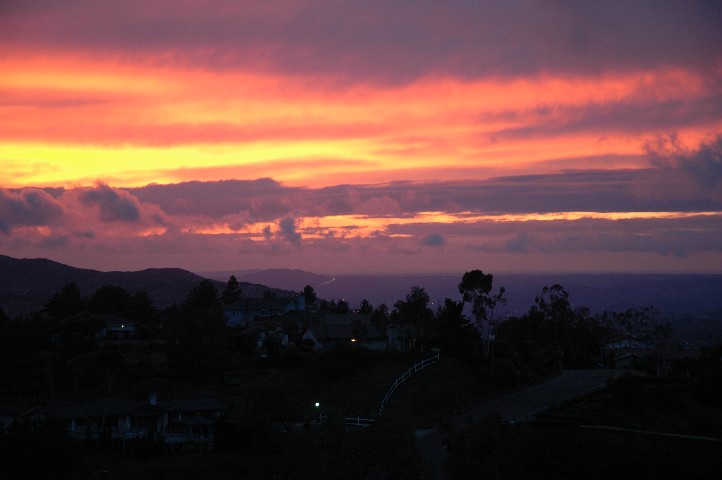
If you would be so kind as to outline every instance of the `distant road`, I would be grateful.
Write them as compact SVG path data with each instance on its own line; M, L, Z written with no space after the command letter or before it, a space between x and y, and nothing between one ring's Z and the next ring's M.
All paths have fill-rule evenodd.
M337 280L336 279L334 276L333 278L318 285L319 286L321 286L329 284Z
M585 395L605 387L608 380L617 376L620 371L601 369L596 370L569 370L544 383L485 403L452 420L449 424L456 429L465 428L469 421L477 421L491 414L496 413L511 420L523 420L552 407ZM446 455L443 434L437 429L417 431L417 443L423 463L421 473L422 479L444 479L441 466Z

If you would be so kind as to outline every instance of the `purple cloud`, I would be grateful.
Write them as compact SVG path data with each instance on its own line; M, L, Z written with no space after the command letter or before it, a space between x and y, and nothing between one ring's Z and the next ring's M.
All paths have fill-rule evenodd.
M104 184L98 184L94 189L90 189L82 193L80 196L81 201L87 206L99 206L100 218L105 222L123 222L130 223L139 222L141 210L137 200L125 191L112 188Z
M172 185L153 185L127 190L142 203L154 204L171 217L190 217L212 219L227 219L228 223L239 227L246 223L273 222L288 216L320 217L330 215L357 215L381 218L388 217L414 216L420 212L436 211L453 213L464 212L492 214L580 211L722 211L722 195L715 188L700 188L702 180L712 186L720 179L720 141L716 140L684 155L671 156L655 161L653 168L630 170L573 170L548 174L511 176L480 180L415 183L411 182L396 182L378 185L341 185L317 189L288 187L270 179L183 183Z
M286 217L282 219L278 222L279 229L279 233L282 238L289 243L295 246L300 247L302 238L300 232L299 234L296 228L296 222L294 218L290 217Z
M346 82L376 82L397 83L439 73L475 78L487 76L537 74L550 72L591 73L613 70L636 70L662 65L679 65L711 70L720 59L722 5L711 1L662 2L646 0L631 2L541 2L530 0L515 2L390 2L378 0L363 2L288 1L282 2L220 0L203 2L147 2L99 3L94 1L38 2L7 0L2 3L0 41L9 44L20 42L36 49L40 47L74 51L91 49L106 55L152 56L168 62L213 68L249 68L286 73L317 73L341 76Z
M422 239L421 243L425 246L437 247L441 247L445 245L446 241L444 237L437 233L432 233Z
M587 105L581 107L573 106L540 107L533 112L514 111L507 115L511 117L522 117L526 116L537 119L533 125L505 129L491 134L491 138L495 141L507 139L524 139L538 137L550 137L582 133L629 134L634 131L643 134L649 131L672 131L685 126L692 127L716 124L722 116L722 84L710 81L705 94L695 98L660 100L636 100L632 98L621 101ZM504 118L504 114L495 114L488 117Z
M0 232L7 234L16 226L39 226L46 225L59 217L63 214L63 206L47 192L41 189L33 188L24 188L19 190L0 189Z

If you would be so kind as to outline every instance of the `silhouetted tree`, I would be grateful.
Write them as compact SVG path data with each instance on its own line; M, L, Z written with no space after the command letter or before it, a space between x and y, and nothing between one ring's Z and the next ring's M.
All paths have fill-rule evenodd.
M485 274L480 270L472 270L464 274L458 288L463 297L463 302L471 302L475 324L481 333L484 341L485 352L485 356L489 357L492 351L490 345L492 331L496 326L495 311L497 306L505 304L506 300L504 296L505 290L502 286L496 294L492 294L493 278L493 274Z
M368 300L364 298L361 302L359 308L359 313L364 314L372 314L374 310L373 306Z
M135 320L149 320L157 312L153 301L149 295L145 290L138 290L130 299L130 304L128 311L129 318Z
M110 314L119 316L125 318L129 317L129 311L131 304L131 297L129 293L121 287L113 285L107 285L97 289L90 299L89 306L91 312L105 315Z
M226 329L226 318L223 312L222 305L214 286L209 280L204 280L191 290L181 308L175 309L169 309L167 313L170 317L172 336L171 360L181 378L199 378L217 374L222 368L227 354Z
M80 290L75 283L69 283L62 287L61 291L55 294L46 304L45 309L49 315L57 319L63 318L69 315L80 312L86 308L85 302L82 299Z
M389 324L389 313L387 305L385 303L381 303L378 307L373 310L372 315L372 321L376 327L377 331L383 332L384 336L386 335L386 331Z
M391 316L392 323L413 323L417 328L419 342L418 347L423 350L430 348L433 339L435 335L435 319L433 311L428 307L430 299L424 288L418 286L414 286L404 300L397 301Z
M221 303L218 297L218 293L213 283L208 280L203 280L191 290L182 306L184 310L190 311L195 310L201 310L212 309L219 311L221 307Z
M222 302L225 304L230 304L234 302L241 297L242 293L239 283L234 275L231 275L228 281L225 289L221 297Z
M303 292L305 304L307 309L312 309L315 304L317 297L313 287L307 284L304 288Z
M465 317L463 312L464 308L464 301L457 302L447 297L442 304L438 308L436 315L438 327L438 341L441 351L450 355L469 360L473 360L480 349L480 333Z
M336 313L341 314L346 314L350 313L350 308L348 302L342 299L337 302Z
M535 297L535 304L532 308L532 311L538 311L544 314L547 319L552 320L565 320L572 317L573 313L569 299L569 293L559 284L555 284L550 287L543 287L541 294Z

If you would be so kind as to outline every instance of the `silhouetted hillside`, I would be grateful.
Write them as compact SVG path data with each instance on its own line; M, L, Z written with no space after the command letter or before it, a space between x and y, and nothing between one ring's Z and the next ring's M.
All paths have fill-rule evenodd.
M0 255L0 305L11 315L42 309L47 301L65 285L74 281L83 295L91 295L99 288L106 285L117 285L132 293L144 289L153 300L157 308L164 308L183 301L190 290L205 278L186 270L175 268L157 268L127 272L104 272L88 269L76 268L46 259L18 259ZM246 282L239 282L244 296L261 296L265 290L274 291L278 296L291 294L287 291ZM220 294L225 287L226 281L212 280Z

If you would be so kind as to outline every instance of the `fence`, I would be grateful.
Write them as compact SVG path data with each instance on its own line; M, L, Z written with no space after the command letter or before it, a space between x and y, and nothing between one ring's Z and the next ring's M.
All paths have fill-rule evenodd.
M374 419L370 419L358 417L348 417L344 419L344 425L349 426L365 427L373 425L375 421Z
M381 402L378 415L380 417L386 405L393 394L399 386L414 374L428 366L439 362L440 358L439 352L433 356L416 363L394 381L389 388L384 398Z

